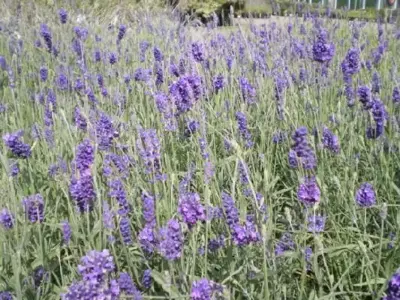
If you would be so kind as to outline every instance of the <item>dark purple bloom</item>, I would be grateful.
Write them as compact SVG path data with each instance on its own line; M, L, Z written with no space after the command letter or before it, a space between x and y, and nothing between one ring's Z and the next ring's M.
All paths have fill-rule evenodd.
M148 289L150 288L152 284L151 269L147 269L143 272L142 283L142 284L144 288Z
M101 54L100 50L95 50L94 53L94 61L96 62L100 62L101 60Z
M224 192L223 192L221 196L222 198L222 202L226 217L228 226L232 228L239 223L239 214L234 202L233 198L228 194Z
M107 177L111 177L109 176L114 175L121 177L121 178L125 178L129 176L129 170L132 165L132 160L130 156L125 154L121 155L119 155L112 153L107 153L103 161L103 175Z
M48 51L51 52L52 48L52 35L50 31L50 30L46 24L41 24L40 27L40 34L44 40Z
M30 222L33 223L39 222L39 223L43 222L44 218L44 202L43 197L39 194L35 194L37 195L32 195L27 197L23 199L22 204L23 204L25 213Z
M326 31L322 29L319 33L316 40L313 45L312 48L313 60L314 60L321 63L329 63L333 57L335 53L335 47L333 43L329 43L327 40L327 33Z
M82 40L86 40L86 39L88 35L88 30L85 28L80 27L76 26L74 27L74 31L75 33L77 38Z
M71 182L69 188L72 199L76 202L77 208L79 212L88 212L92 210L94 205L94 202L96 198L96 193L94 189L93 177L89 174L84 174L78 179L72 176Z
M356 193L355 200L357 204L361 207L365 207L367 208L372 206L376 204L376 196L375 191L373 187L370 183L363 183L357 191Z
M116 63L117 61L117 55L115 53L111 52L110 54L109 52L109 63L112 65Z
M175 82L170 85L169 90L170 95L177 109L177 113L181 114L191 110L194 105L200 98L203 94L201 79L198 75L187 75L180 78Z
M114 219L114 212L110 210L110 208L108 202L104 201L103 202L103 225L105 229L112 230L115 228L114 222L113 217Z
M197 132L200 126L200 123L198 121L194 120L189 120L187 123L187 125L185 131L185 136L188 137Z
M246 148L251 148L253 145L252 137L247 125L247 118L245 114L241 112L237 112L235 116L238 126L238 128L240 135L243 139L245 142Z
M360 68L360 63L359 50L355 48L350 48L346 55L346 56L341 65L342 72L345 79L346 81L346 78L350 77L359 72Z
M146 192L142 192L141 199L142 197L143 211L143 217L146 223L146 225L153 227L156 225L155 206L155 197L152 195Z
M129 245L132 244L132 234L130 226L130 222L128 218L127 217L123 217L120 222L120 231L123 241L125 245Z
M161 171L161 146L155 129L150 129L146 130L140 130L140 137L137 141L137 146L141 157L145 165L147 173L151 174L152 173L157 173Z
M156 80L155 82L157 86L161 85L164 81L164 76L162 66L160 62L155 62L155 70Z
M169 70L170 74L175 76L178 77L180 76L179 70L177 66L176 65L176 64L171 63L169 67Z
M308 218L308 231L314 233L319 233L324 231L326 218L325 216L314 215L310 215Z
M12 214L8 209L5 208L1 210L0 215L0 223L3 227L4 228L8 230L8 229L12 229L14 226L14 218Z
M321 194L319 187L315 179L315 178L310 177L312 178L305 178L303 183L300 184L298 188L297 193L298 200L304 204L306 206L313 206L318 203L319 203Z
M360 102L363 104L364 109L368 110L369 109L372 107L372 100L371 89L367 86L360 86L358 89L357 93L359 97Z
M384 105L379 99L375 99L372 103L372 112L373 118L375 122L375 128L369 127L367 130L367 137L371 139L375 139L382 135L384 130L385 122L388 116L388 114Z
M196 193L185 193L180 195L179 199L178 210L179 214L182 216L183 220L188 226L191 229L198 221L202 222L206 219L204 206L200 202L200 196Z
M7 291L3 291L1 292L0 293L0 300L13 300L13 297L11 293Z
M204 61L205 60L205 56L204 45L200 43L196 42L194 43L192 43L191 48L192 55L195 61L199 62L200 63Z
M72 233L71 228L68 221L63 221L62 224L62 229L64 244L67 245L68 245L71 239L71 237Z
M313 254L312 248L310 247L306 247L304 251L304 256L306 263L307 263L306 268L308 271L311 270L311 258Z
M67 90L69 86L69 83L68 78L65 74L61 73L58 75L57 82L56 80L57 85L60 90Z
M397 86L393 88L392 96L392 100L394 104L400 103L400 91L399 86L398 88Z
M132 279L130 275L127 273L122 272L119 277L118 282L121 292L128 296L134 296L130 299L138 300L142 300L142 296L140 292L137 288Z
M331 132L328 128L324 127L323 130L322 139L323 147L337 154L340 150L340 146L338 137Z
M127 29L125 25L121 24L119 27L118 38L117 36L118 41L121 41L125 35Z
M4 72L7 68L7 63L5 57L0 55L0 67Z
M299 127L292 136L294 143L292 146L292 150L289 154L289 161L292 167L295 165L294 160L294 152L296 155L296 161L300 161L304 169L314 169L317 163L316 156L313 150L309 144L307 140L307 136L308 132L306 127Z
M45 82L47 80L48 76L48 69L46 67L42 66L39 71L40 75L40 77L41 81Z
M74 122L78 129L85 131L87 130L87 123L86 118L82 115L78 106L76 106L74 110Z
M145 82L149 81L150 77L150 76L152 73L152 71L148 69L146 69L138 68L134 73L134 80L136 81L140 81Z
M242 161L240 161L239 164L238 168L239 170L239 176L241 184L246 185L249 183L249 170L246 164Z
M190 299L193 300L210 300L212 299L213 289L213 283L207 279L203 278L192 283Z
M251 104L255 103L256 99L256 90L245 77L240 77L239 79L239 83L242 96L244 101L250 104Z
M15 177L19 174L20 170L19 169L19 165L17 161L15 161L11 160L9 163L9 176L14 177Z
M108 184L110 189L109 196L116 199L118 203L120 208L118 212L121 215L125 216L130 210L130 206L128 202L125 190L122 181L119 179L113 179L115 180L111 180Z
M22 132L21 130L13 133L7 133L3 136L3 140L5 144L16 157L21 158L29 158L31 155L31 149L29 145L22 142L21 138L23 134L23 130Z
M159 250L161 254L165 259L170 260L175 260L181 257L183 249L183 236L182 232L181 227L178 221L171 219L166 226L160 229L159 234L160 237Z
M113 258L110 254L109 250L105 250L99 251L93 250L88 252L87 255L81 258L81 264L77 266L79 273L84 281L91 281L96 280L101 281L105 279L109 273L113 272L115 269Z
M275 254L276 256L280 256L286 252L295 250L296 246L294 242L290 233L284 233L278 242L275 247Z
M153 253L156 248L158 244L158 241L156 237L155 229L151 226L150 225L146 225L139 233L138 238L138 240L144 252L149 253Z
M75 85L74 87L77 92L78 92L82 91L85 87L84 82L79 78L78 77L75 81Z
M103 87L104 85L104 79L102 75L100 74L97 75L97 80L99 87Z
M381 89L381 81L378 73L376 72L374 72L372 78L372 86L371 91L374 93L379 93Z
M76 156L75 161L78 169L81 173L82 174L88 171L92 165L94 161L94 148L91 143L89 139L85 139L82 143L77 146L76 151Z
M96 123L96 134L98 145L99 150L107 150L111 147L113 139L118 135L118 133L114 128L113 123L110 117L104 113L101 113L99 118Z
M63 25L64 24L67 22L68 15L67 11L63 8L60 8L58 12L60 21Z
M386 291L387 297L383 298L386 300L396 300L400 299L400 273L398 272L396 272L391 278L388 283L388 286Z
M205 159L208 159L209 158L209 154L207 150L207 142L205 138L199 138L199 143L202 157Z
M217 93L224 88L225 82L224 76L221 73L213 78L213 83L214 91Z
M154 47L153 52L154 57L155 61L160 62L164 61L163 60L163 55L160 49L156 47Z
M88 99L91 103L93 105L95 105L97 102L96 96L94 95L93 90L89 87L88 87L85 92Z

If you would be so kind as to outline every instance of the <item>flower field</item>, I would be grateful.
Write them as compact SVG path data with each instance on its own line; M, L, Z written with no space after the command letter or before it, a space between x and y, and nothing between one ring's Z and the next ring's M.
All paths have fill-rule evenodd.
M25 10L0 22L0 132L1 136L0 211L0 299L278 299L400 299L400 247L397 238L400 226L400 76L399 71L400 31L391 23L336 20L312 14L239 26L220 27L216 17L201 28L191 26L175 13L143 11L110 24L90 15L83 17L73 10L60 8L36 14Z

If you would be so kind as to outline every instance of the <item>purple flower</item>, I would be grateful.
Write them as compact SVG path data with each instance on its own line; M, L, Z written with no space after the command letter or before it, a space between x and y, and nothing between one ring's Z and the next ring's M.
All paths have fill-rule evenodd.
M78 129L82 129L80 130L85 131L87 130L87 123L86 118L82 115L78 106L76 106L74 110L74 123Z
M179 222L173 219L171 219L165 227L161 228L159 233L160 237L159 250L161 254L165 259L170 260L175 260L181 257L183 249L183 236L181 228Z
M190 299L193 300L210 300L212 299L213 289L213 283L207 279L203 278L192 283Z
M304 251L304 256L306 263L307 263L306 268L308 271L311 270L311 258L313 254L312 248L310 247L306 247Z
M200 196L196 193L185 193L179 196L179 200L178 211L189 228L191 228L199 221L205 221L206 218L204 206L200 202Z
M152 71L148 69L146 69L138 68L134 73L134 80L140 82L140 81L145 82L149 81L150 77L150 76L152 73Z
M31 155L31 149L29 145L22 142L21 138L23 134L23 130L22 132L21 130L13 133L7 133L3 136L3 140L5 144L14 155L19 158L29 158Z
M50 31L50 30L46 24L41 24L40 27L40 34L44 40L47 48L48 52L51 52L52 48L52 35Z
M387 295L386 300L395 300L400 299L400 273L398 272L396 272L391 278L388 283L388 286L386 292Z
M100 50L95 50L93 55L95 63L96 62L100 62L101 60L101 54Z
M37 222L42 223L44 219L44 202L43 198L40 194L36 194L27 197L22 200L22 202L26 216L32 224Z
M5 57L0 55L0 67L4 72L7 68L7 63Z
M13 297L11 293L7 291L3 291L1 292L0 293L0 300L13 300Z
M205 60L205 56L204 45L200 43L196 42L194 43L192 43L191 48L192 55L195 61L199 62L200 63L204 61Z
M104 201L103 202L103 224L105 229L112 230L115 228L114 222L113 217L114 219L114 212L110 210L110 208L108 202Z
M155 66L154 66L156 78L156 80L155 82L157 86L160 86L164 81L164 76L162 66L160 62L155 62Z
M138 300L142 300L142 296L140 292L137 288L132 279L130 275L127 273L122 272L119 277L118 282L120 288L123 293L128 296L132 296L134 297L130 299Z
M72 177L69 188L72 199L76 202L77 208L79 212L88 212L92 210L94 205L94 202L96 198L96 193L94 189L93 177L89 174L84 174L78 179Z
M225 80L223 75L221 73L213 78L213 83L214 91L217 93L224 88L225 84Z
M125 25L122 24L119 26L119 30L117 40L120 41L122 40L125 35L127 29Z
M59 18L61 23L64 24L67 22L68 15L67 11L63 8L62 8L58 10Z
M48 76L48 69L46 67L42 66L39 71L41 81L45 82L47 80Z
M248 129L247 122L247 118L245 114L241 112L237 112L235 116L238 125L238 129L241 136L243 138L245 142L246 148L250 148L254 145L250 131Z
M143 208L143 217L146 223L146 227L148 224L148 226L155 227L156 223L155 208L155 197L152 195L144 191L141 196L142 200Z
M114 175L121 177L121 178L125 178L129 176L130 167L132 166L132 158L126 154L122 155L118 155L113 153L107 153L103 161L103 175L107 177L111 177L109 176Z
M300 184L298 188L297 193L298 200L304 204L306 206L312 206L318 203L319 203L321 194L320 190L317 183L315 179L315 178L310 177L312 178L305 178L303 183Z
M142 283L142 284L144 288L148 289L150 288L152 284L151 269L147 269L143 272Z
M336 154L339 153L340 149L340 146L338 137L331 132L328 128L324 127L323 130L322 141L324 148L325 148L331 151Z
M376 204L376 196L375 191L372 185L371 184L366 182L366 183L361 184L360 188L357 190L355 198L356 203L361 207L363 207L367 208L372 206Z
M172 83L169 87L169 92L172 99L177 109L177 114L181 114L191 110L195 103L200 99L203 94L202 82L200 77L196 75L187 75L179 78L176 82Z
M278 242L275 247L275 254L276 256L280 256L286 252L295 250L296 246L292 238L292 235L289 233L284 233Z
M239 79L239 83L242 96L244 101L248 103L248 104L252 104L256 102L256 90L245 77L240 77Z
M240 161L239 164L238 168L239 170L239 176L241 184L246 185L249 183L249 171L247 165L242 161Z
M367 86L360 86L358 89L357 93L359 97L360 102L363 104L364 109L368 110L369 109L372 107L372 97L370 88Z
M313 45L312 48L313 60L322 63L329 63L333 57L335 53L335 47L333 43L329 43L327 40L327 33L326 31L322 29L319 33L316 40Z
M78 267L79 274L81 275L83 280L91 281L95 279L99 281L104 280L107 274L113 272L115 269L113 258L110 254L109 250L105 250L99 251L93 250L88 252L87 255L81 258L81 263Z
M120 231L123 241L125 245L129 245L132 244L132 234L130 226L130 222L128 218L127 217L123 217L120 222Z
M375 128L369 127L367 130L367 137L371 139L371 138L375 139L382 135L382 134L384 130L385 122L386 118L387 120L388 114L384 105L379 99L375 99L372 103L372 112L373 118L375 122Z
M374 93L379 93L381 89L381 81L378 73L376 72L374 72L372 78L372 86L371 91Z
M3 227L3 228L8 230L13 228L14 226L14 218L12 214L8 209L5 208L1 210L0 215L0 223Z
M197 132L200 127L200 123L196 120L189 120L188 119L187 124L185 131L185 136L188 137Z
M158 244L158 239L157 241L155 230L152 225L145 224L147 225L140 231L138 236L138 240L144 252L148 253L153 253L156 248Z
M287 136L286 132L280 131L278 131L273 134L272 140L274 144L280 144L284 142L287 138Z
M160 62L164 61L163 60L163 55L160 49L156 47L154 47L153 52L154 57L155 61Z
M62 229L64 244L67 245L68 245L71 239L72 231L71 233L71 228L68 222L69 221L63 221L62 224Z
M117 136L118 132L114 129L113 123L110 117L104 113L101 113L99 118L96 123L96 135L98 142L98 149L101 150L107 150L111 147L114 137Z
M289 162L292 168L296 165L299 160L305 170L311 169L315 169L317 162L316 156L313 150L309 144L307 140L307 136L308 132L306 127L299 127L292 136L294 143L292 146L291 152L289 152ZM297 155L294 158L294 152Z
M115 53L111 52L110 54L109 52L109 63L112 65L116 63L117 61L117 55Z
M360 63L359 50L355 48L352 48L347 52L346 56L341 65L342 72L345 79L359 72L360 68Z
M139 151L139 155L140 155L143 161L146 168L147 173L151 174L152 173L159 173L161 170L161 146L155 129L149 129L145 130L140 130L140 137L137 141L137 146Z
M234 202L233 198L228 194L224 192L223 192L221 196L222 198L222 202L226 217L228 226L232 228L237 224L239 223L239 214Z
M11 160L10 162L9 160L9 176L14 177L16 177L19 173L20 171L18 162L16 161Z
M76 151L76 156L75 160L78 170L82 173L84 173L88 171L92 165L94 161L94 148L91 143L89 139L85 139L82 143L77 146Z
M400 91L399 86L398 88L397 86L393 88L392 96L392 100L394 104L396 104L400 103Z
M310 215L308 218L308 231L314 233L319 233L324 231L326 218L325 216L314 215Z
M130 210L130 206L127 200L126 192L125 191L122 181L119 179L114 179L116 180L111 180L108 184L110 188L109 196L116 199L118 203L120 208L118 212L120 215L125 216Z

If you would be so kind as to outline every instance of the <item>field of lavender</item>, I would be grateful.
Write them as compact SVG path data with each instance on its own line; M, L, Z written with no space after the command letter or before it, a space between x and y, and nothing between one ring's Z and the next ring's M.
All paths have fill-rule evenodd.
M0 112L1 116L0 239L0 299L309 299L400 299L400 246L396 238L400 225L400 127L400 108L399 71L400 33L393 24L352 22L309 15L240 26L220 28L216 18L201 29L183 25L175 13L138 11L132 19L118 18L114 25L92 16L79 16L73 10L57 9L40 13L26 10L2 19L0 25Z

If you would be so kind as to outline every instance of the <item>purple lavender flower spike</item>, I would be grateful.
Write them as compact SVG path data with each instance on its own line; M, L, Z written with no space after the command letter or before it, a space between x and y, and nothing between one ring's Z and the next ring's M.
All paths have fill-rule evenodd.
M144 191L141 196L143 205L143 216L147 226L155 227L156 225L155 205L155 197L152 195Z
M178 221L172 219L168 221L167 226L160 229L159 235L161 239L159 245L159 250L161 254L165 259L170 260L175 260L181 257L183 249L183 236L182 232L181 227Z
M371 184L366 182L366 183L361 184L360 188L357 190L355 198L356 203L361 207L367 208L372 206L376 204L376 196L375 191L372 185Z
M94 202L96 198L96 193L94 189L94 184L92 176L89 174L84 174L78 179L72 176L69 188L72 199L76 202L76 205L79 212L88 212L92 210L94 205Z
M194 43L192 43L191 48L192 55L195 61L201 63L205 61L205 56L204 45L200 43L196 42Z
M79 129L85 132L87 129L87 123L86 118L82 115L78 106L76 106L74 110L74 123L78 129Z
M14 155L19 158L29 158L31 155L31 149L29 145L22 142L21 138L23 134L23 130L22 132L21 130L13 133L7 133L3 136L3 140L5 144L13 154Z
M396 272L391 278L388 283L388 286L386 291L387 297L383 298L386 300L395 300L400 299L400 273L398 272Z
M128 218L127 217L123 217L120 222L120 231L123 241L125 245L129 245L132 244L132 234L130 226L130 222Z
M48 76L48 69L46 67L42 66L39 71L41 81L45 82L47 80Z
M141 247L145 253L149 254L154 252L158 245L158 241L156 237L156 233L154 228L150 225L146 225L139 233L138 238L139 243Z
M130 206L128 202L125 190L122 181L119 179L115 179L110 181L108 185L109 185L110 189L109 196L116 199L118 203L120 208L118 212L121 216L125 216L130 210Z
M318 34L317 38L312 47L313 60L324 64L328 64L332 59L335 53L335 47L333 43L329 43L327 40L327 33L326 31L322 29Z
M153 52L154 57L155 61L160 62L162 62L164 57L160 49L156 47L154 47Z
M308 218L308 232L316 233L320 233L324 231L326 218L325 216L315 215L310 215Z
M142 280L142 284L144 288L148 289L150 288L152 284L151 269L146 269L143 274Z
M339 153L340 149L340 146L338 137L331 132L328 128L324 127L323 130L322 138L322 142L324 147L325 148L336 154Z
M190 299L193 300L211 300L212 298L213 290L213 286L212 282L205 278L192 282Z
M196 193L187 193L180 195L179 199L178 210L179 213L182 217L184 222L191 228L198 222L203 222L206 218L204 206L200 202L200 196Z
M62 226L63 240L65 245L67 245L69 244L71 239L72 233L70 225L68 221L64 221L62 222Z
M121 292L128 296L134 296L130 299L138 300L140 300L143 298L139 290L138 290L131 277L128 273L122 272L119 277L118 282Z
M250 131L248 129L247 122L247 118L245 114L241 112L237 112L235 116L236 120L238 124L238 129L241 136L244 140L245 142L246 148L250 148L254 145Z
M12 300L14 299L12 295L9 291L1 291L0 294L0 300Z
M289 233L284 233L278 242L275 247L275 254L276 256L280 256L284 254L286 252L295 250L296 246L292 238L292 235Z
M248 104L252 104L256 102L256 90L245 77L240 77L239 79L239 83L242 96L244 101L248 103Z
M116 53L111 52L110 54L109 52L109 62L112 66L113 65L117 62L118 59Z
M225 85L225 80L223 75L221 73L213 78L213 86L215 93L217 93L223 89Z
M400 103L400 91L399 86L398 88L397 86L393 88L392 96L392 100L394 104L396 104Z
M85 139L82 143L77 146L76 151L76 159L75 159L78 170L82 173L84 173L89 170L92 165L94 161L94 148L91 143L89 139Z
M22 202L26 216L32 224L33 223L42 223L44 219L44 202L43 197L39 194L35 194L37 195L32 195L25 198L24 198Z
M13 214L8 210L9 209L3 208L0 213L0 223L4 229L8 230L13 228L14 226L14 218Z
M52 35L50 30L46 24L41 24L40 27L40 34L44 40L47 48L48 52L51 52L52 50Z
M68 15L68 12L63 8L60 8L58 12L60 21L63 25L64 24L67 22Z
M297 192L297 196L299 201L301 202L306 206L313 206L318 203L320 202L320 198L321 194L319 187L315 179L315 178L310 177L312 178L305 178L303 182L299 186Z
M125 35L127 28L125 25L121 24L119 27L119 33L118 31L117 41L120 42L123 38Z

